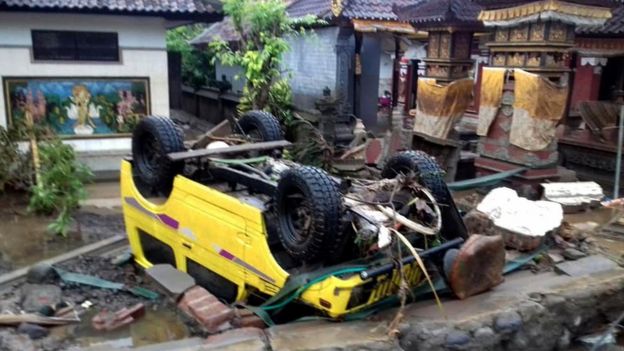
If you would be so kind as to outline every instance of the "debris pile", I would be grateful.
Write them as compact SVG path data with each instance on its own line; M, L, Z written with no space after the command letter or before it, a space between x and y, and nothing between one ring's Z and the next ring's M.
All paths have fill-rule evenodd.
M486 215L492 222L497 233L503 236L506 247L524 251L531 251L543 244L547 234L560 227L563 220L563 210L560 204L548 201L532 201L518 196L515 190L503 187L492 190L477 207L476 211Z

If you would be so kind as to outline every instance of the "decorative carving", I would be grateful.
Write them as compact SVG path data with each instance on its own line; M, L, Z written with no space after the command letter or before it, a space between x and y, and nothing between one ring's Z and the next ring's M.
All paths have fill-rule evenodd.
M502 53L497 53L499 54L495 54L493 58L493 65L496 66L504 66L506 62L506 55Z
M525 56L523 53L514 53L509 56L508 64L509 66L518 67L524 66Z
M430 58L438 58L439 56L439 52L440 40L439 42L440 34L438 33L430 33L429 35L428 46L428 50L427 57Z
M528 56L526 63L526 66L531 67L539 67L541 62L541 57L540 53L529 53Z
M427 69L428 73L427 75L433 77L448 77L449 73L448 66L433 65L429 65Z
M343 1L341 0L332 0L331 9L334 16L338 17L341 13L343 9Z
M440 36L440 45L439 58L447 59L450 58L450 51L451 35L448 33L442 33Z
M501 113L506 117L511 117L513 114L513 104L515 100L515 97L512 91L505 91L503 94L501 102Z
M544 41L545 37L545 23L535 23L531 25L530 36L530 41Z
M510 37L510 41L515 42L519 42L528 41L528 37L529 27L528 25L523 25L525 26L518 27L511 29Z
M564 24L556 22L551 22L550 32L549 36L549 40L553 41L557 41L561 42L566 41L567 33L567 28Z
M496 30L495 39L496 42L504 42L508 41L508 37L509 33L508 29L500 28Z

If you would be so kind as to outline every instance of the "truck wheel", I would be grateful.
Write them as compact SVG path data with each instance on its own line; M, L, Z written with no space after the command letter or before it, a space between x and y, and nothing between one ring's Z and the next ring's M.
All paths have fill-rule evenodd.
M242 116L238 121L238 123L243 132L249 136L254 142L265 142L282 140L283 138L280 124L276 117L270 113L263 111L249 111Z
M276 201L278 216L278 233L280 241L287 252L297 261L311 263L338 257L343 251L347 238L347 234L343 227L341 219L344 211L343 200L338 188L328 174L317 168L306 166L302 166L284 172L278 184L276 195Z
M448 240L459 237L467 238L468 234L462 218L456 206L449 190L443 178L443 171L432 157L423 151L408 151L397 154L388 160L382 172L382 176L389 179L393 178L402 173L406 174L410 172L415 172L418 178L419 183L429 189L438 203L441 205L442 217L442 228L441 233L444 238Z
M173 185L173 180L176 175L182 172L184 166L184 162L173 162L167 156L168 153L185 151L185 149L182 136L171 119L165 117L155 116L149 116L141 119L133 132L132 143L133 171L135 177L153 192L168 196L172 189Z

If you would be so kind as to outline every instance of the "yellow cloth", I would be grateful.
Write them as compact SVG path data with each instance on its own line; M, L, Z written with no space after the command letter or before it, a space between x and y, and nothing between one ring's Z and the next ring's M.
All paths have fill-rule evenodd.
M416 117L414 123L414 131L438 138L447 138L454 124L462 117L472 98L473 81L470 79L463 79L454 81L447 85L441 85L437 84L435 79L421 78L418 82Z
M514 113L511 125L510 138L510 143L517 146L530 151L537 151L545 149L554 140L556 126L563 116L565 111L568 93L568 87L559 86L551 82L545 77L518 69L514 70L515 92Z
M506 70L505 68L500 68L484 67L482 73L480 95L479 114L479 118L477 130L477 135L482 136L487 136L491 124L495 118L499 110L501 104Z

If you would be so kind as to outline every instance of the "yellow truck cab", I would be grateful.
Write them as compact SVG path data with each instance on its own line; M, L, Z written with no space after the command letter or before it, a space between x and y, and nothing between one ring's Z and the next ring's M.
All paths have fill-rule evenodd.
M262 142L214 148L187 149L180 133L171 120L161 117L146 117L138 125L133 136L133 156L121 162L121 190L126 230L135 260L142 267L147 268L155 264L168 263L194 277L198 283L225 301L261 305L267 312L294 301L310 306L327 316L337 318L363 309L397 292L402 279L412 288L424 280L422 269L405 248L398 257L396 249L399 245L387 228L404 232L420 250L420 256L425 259L443 256L446 251L460 246L465 235L464 223L445 224L458 213L447 214L450 206L432 205L439 202L449 203L448 193L430 191L415 181L396 176L416 167L437 167L432 159L421 153L401 154L389 161L384 173L387 179L378 182L349 180L348 184L316 168L298 165L280 158L281 150L290 144L281 138L281 131L275 118L265 112L250 112L238 120L240 130ZM397 223L393 215L419 225L416 230ZM270 300L287 288L293 291L279 301ZM388 216L388 207L376 207L389 202L397 211ZM429 184L438 187L443 185L439 177ZM390 190L397 195L388 201ZM427 234L417 233L419 227Z

